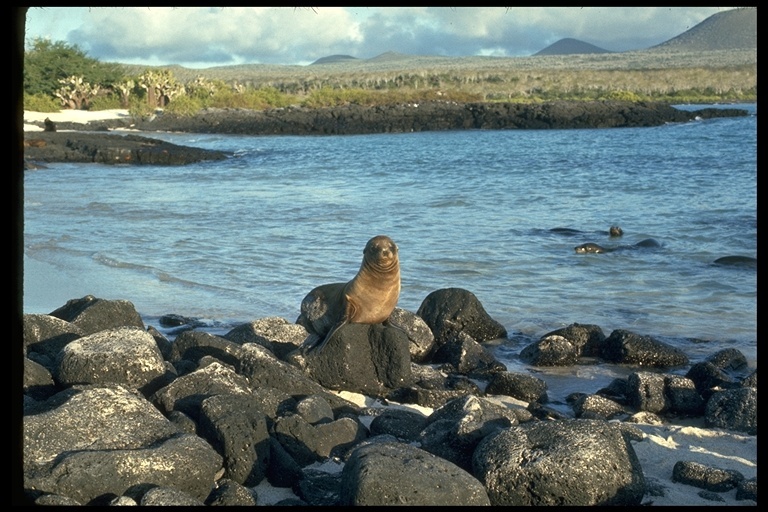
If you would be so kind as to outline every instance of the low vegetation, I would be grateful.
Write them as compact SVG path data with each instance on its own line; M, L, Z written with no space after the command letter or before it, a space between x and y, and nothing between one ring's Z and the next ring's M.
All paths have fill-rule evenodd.
M159 107L182 115L191 115L205 108L240 108L257 110L295 105L313 108L353 104L369 106L430 101L477 102L536 102L560 100L579 101L609 99L679 103L752 102L757 99L756 50L738 50L685 53L647 51L630 53L506 58L475 57L459 58L406 56L395 54L382 58L305 66L246 65L193 70L178 67L143 67L105 63L89 58L78 48L65 43L36 40L25 54L24 85L24 109L40 111L53 111L63 108L92 109L127 108L134 116L148 116Z

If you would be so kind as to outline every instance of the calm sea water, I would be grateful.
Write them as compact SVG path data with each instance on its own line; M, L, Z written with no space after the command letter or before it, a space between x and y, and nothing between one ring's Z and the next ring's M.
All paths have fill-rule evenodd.
M597 324L608 334L617 327L653 336L682 348L694 361L725 347L737 347L756 365L756 270L713 266L714 259L728 255L757 256L757 138L756 105L741 105L755 115L634 129L469 131L320 137L280 137L153 133L147 135L176 143L235 152L230 160L175 167L55 164L46 169L24 172L24 313L49 313L69 300L91 294L101 298L130 300L149 324L157 326L157 316L172 313L205 319L213 332L226 332L234 325L273 315L295 321L303 295L321 283L349 280L357 272L366 240L380 233L392 237L400 246L402 289L399 307L415 312L430 291L455 286L474 292L490 315L506 326L511 338L495 351L514 371L525 367L516 359L522 347L549 331L575 322ZM622 368L593 365L545 371L553 394L573 388L591 393ZM605 245L632 244L652 236L663 247L598 254L575 254L574 246L590 241ZM625 230L622 240L610 240L606 230L616 223ZM549 231L560 226L582 231L569 235ZM595 381L585 389L583 379Z

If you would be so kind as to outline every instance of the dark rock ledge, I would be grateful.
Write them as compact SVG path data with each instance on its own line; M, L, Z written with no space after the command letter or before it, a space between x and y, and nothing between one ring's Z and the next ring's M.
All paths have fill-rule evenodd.
M255 486L264 481L293 490L297 497L281 505L641 505L664 493L662 482L647 479L633 446L646 440L635 423L675 422L679 418L701 417L706 426L757 435L757 373L738 350L726 348L689 367L686 355L653 338L618 329L606 337L598 326L575 324L548 334L524 350L533 365L569 365L586 356L637 367L636 371L593 394L579 393L569 398L574 414L563 414L549 404L546 382L532 373L509 372L484 345L508 335L468 290L452 288L433 291L415 313L398 309L392 326L348 324L331 336L321 353L298 350L307 332L300 316L294 324L277 316L243 323L220 337L197 329L181 330L173 342L142 320L129 300L74 299L49 314L23 314L23 494L26 501L40 505L263 505ZM757 501L757 481L735 472L682 459L668 479L704 489L714 499L735 489L736 500ZM357 406L338 392L353 391L376 399L390 407ZM340 473L330 473L310 467L314 462L345 463ZM391 401L433 408L429 415L391 405ZM557 358L566 345L575 357Z
M68 132L26 132L24 143L24 159L34 167L35 163L58 162L120 164L181 165L208 160L221 160L227 158L227 153L184 146L132 134L120 135L105 133L81 132Z
M179 117L167 114L157 116L150 121L136 123L136 129L151 131L171 131L258 135L337 135L431 131L489 129L571 129L594 128L646 127L708 118L746 116L748 112L742 109L705 108L693 111L684 111L663 103L640 103L609 101L581 102L568 102L563 101L537 104L432 102L368 107L357 105L328 108L312 108L293 107L260 111L237 109L209 109L191 117Z

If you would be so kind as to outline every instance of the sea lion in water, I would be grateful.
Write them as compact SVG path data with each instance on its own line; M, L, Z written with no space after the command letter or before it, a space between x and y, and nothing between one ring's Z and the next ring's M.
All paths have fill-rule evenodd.
M611 252L617 249L615 248L606 248L595 243L585 243L574 248L575 252L582 254L587 253L600 253Z
M549 231L553 233L567 235L572 235L583 234L584 232L577 229L564 227L558 227L552 228ZM619 237L623 236L623 229L619 226L615 225L610 227L608 231L608 235L613 238ZM601 233L605 233L603 230Z
M568 235L571 235L582 234L583 232L577 229L571 228L561 227L557 227L555 228L551 228L549 231L553 233Z
M387 322L397 303L401 286L398 248L394 241L386 236L380 235L370 239L364 248L362 264L356 276L347 283L332 283L319 286L309 292L302 302L299 323L307 328L310 334L302 346L302 351L320 350L339 328L348 323L376 324Z
M752 257L742 256L727 256L718 258L713 263L717 265L728 266L742 267L749 268L757 268L757 259Z
M652 238L648 238L636 243L633 247L634 247L656 248L661 247L661 244L656 240Z
M604 253L611 252L622 249L641 248L656 248L661 247L661 244L653 238L648 238L636 243L636 244L629 246L627 245L609 248L601 246L595 243L587 243L574 247L575 252L580 254L593 253Z

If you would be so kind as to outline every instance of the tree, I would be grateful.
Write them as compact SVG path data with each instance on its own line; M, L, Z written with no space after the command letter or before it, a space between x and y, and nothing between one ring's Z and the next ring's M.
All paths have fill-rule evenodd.
M78 47L61 41L52 42L46 39L37 38L31 42L31 48L24 52L24 92L31 94L44 94L53 96L61 86L60 80L66 80L72 76L80 76L86 82L108 87L117 82L122 78L123 73L119 65L111 64L106 64L90 57Z

